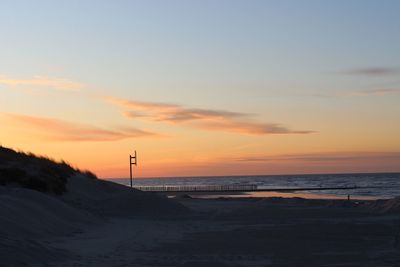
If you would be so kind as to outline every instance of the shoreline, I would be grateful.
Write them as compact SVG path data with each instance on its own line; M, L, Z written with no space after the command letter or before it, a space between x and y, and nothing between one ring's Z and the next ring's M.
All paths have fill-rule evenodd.
M160 177L153 176L137 177L133 180L160 179L194 179L211 178L209 177L216 178L225 178L230 177L234 178L247 177L281 177L286 176L300 177L317 176L335 176L340 175L338 176L355 175L383 175L392 174L396 175L400 174L400 171L389 171L385 172L349 172L327 173L304 173L300 174L296 173L269 174L239 175L235 174L229 175L217 175L195 176L188 175L176 176L158 176ZM130 178L106 177L98 177L101 179L109 181L118 180L127 180Z
M169 198L178 198L181 196L189 196L193 198L215 199L218 198L280 198L301 198L305 199L326 200L348 200L348 196L342 195L325 194L321 194L305 192L272 192L257 192L245 193L247 192L233 194L229 193L224 194L218 193L214 194L210 193L184 193L186 192L170 194L166 193ZM392 199L390 198L378 197L372 196L368 196L350 195L350 200L368 201L372 201L382 199ZM162 193L156 193L159 194L164 194Z
M381 173L365 174L361 173L348 174L300 175L291 175L243 176L194 177L148 178L134 178L134 186L141 187L196 187L241 186L256 186L260 189L271 190L277 189L277 191L271 191L267 193L258 192L249 194L225 193L210 193L202 194L214 197L216 195L236 197L243 197L243 195L250 197L301 197L309 199L347 199L348 195L353 199L365 200L388 199L400 196L400 173L386 173ZM113 182L127 185L127 179L109 179ZM173 192L173 194L177 194L181 192ZM296 191L303 189L306 191ZM190 191L189 195L194 193Z

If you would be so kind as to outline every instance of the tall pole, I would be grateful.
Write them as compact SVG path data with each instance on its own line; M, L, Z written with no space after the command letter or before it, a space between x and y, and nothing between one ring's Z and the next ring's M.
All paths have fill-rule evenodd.
M132 165L136 165L137 167L137 154L135 149L134 154L134 156L130 155L130 186L133 187L133 182L132 169ZM135 159L134 160L134 161L131 160Z
M132 171L132 157L130 154L130 186L133 187Z

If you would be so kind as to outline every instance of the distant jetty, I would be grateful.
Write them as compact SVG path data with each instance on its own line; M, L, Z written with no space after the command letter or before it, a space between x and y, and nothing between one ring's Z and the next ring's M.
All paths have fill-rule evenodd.
M357 186L331 187L305 187L277 188L260 188L256 185L251 185L245 184L247 185L195 185L173 186L169 185L163 186L134 186L134 188L142 191L151 192L167 192L171 193L180 192L178 193L186 192L184 193L199 192L203 193L212 192L283 192L306 191L310 191L333 190L346 190L357 189L362 188Z

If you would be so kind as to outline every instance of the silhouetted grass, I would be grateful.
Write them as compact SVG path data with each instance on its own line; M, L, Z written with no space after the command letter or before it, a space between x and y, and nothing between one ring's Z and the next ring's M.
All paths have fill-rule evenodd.
M15 185L43 192L47 192L57 194L61 194L65 192L68 178L69 177L75 174L80 173L92 179L97 179L96 175L89 171L81 171L72 167L67 163L63 161L59 162L46 157L38 156L32 153L17 152L11 149L0 146L0 185Z

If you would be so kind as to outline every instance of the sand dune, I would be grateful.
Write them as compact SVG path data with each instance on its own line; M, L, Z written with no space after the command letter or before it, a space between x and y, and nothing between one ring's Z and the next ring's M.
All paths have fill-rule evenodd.
M61 198L67 203L77 208L85 210L98 215L134 217L141 216L153 217L172 216L178 216L187 212L188 209L176 202L165 197L143 192L118 184L102 180L96 180L88 179L81 175L70 177L67 186L67 192Z
M97 179L90 172L82 172L71 167L65 163L57 163L49 159L18 152L0 146L0 210L0 266L24 266L28 264L40 264L74 258L74 254L65 249L59 249L49 244L57 238L67 238L107 222L111 216L138 218L159 218L167 216L179 216L188 212L187 208L180 204L164 197L148 194L120 185Z
M45 262L51 260L62 259L66 257L69 253L55 249L43 243L43 240L50 237L70 235L79 231L84 225L97 223L99 221L93 216L70 206L61 200L36 191L20 188L4 188L0 187L0 252L1 266L15 266L38 262Z
M97 225L106 223L110 216L143 218L157 218L169 216L180 216L188 211L183 205L162 197L144 193L113 183L99 180L89 179L81 174L69 178L67 186L67 193L61 196L47 194L29 189L14 187L0 187L0 252L1 266L16 266L58 260L74 257L66 250L62 250L49 246L46 242L57 237L64 238L84 231Z

